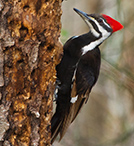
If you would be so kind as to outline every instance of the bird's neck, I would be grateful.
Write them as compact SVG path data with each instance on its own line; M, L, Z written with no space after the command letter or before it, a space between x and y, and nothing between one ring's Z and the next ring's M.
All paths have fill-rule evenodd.
M97 42L95 42L99 39L97 38L89 31L88 33L78 36L76 36L70 39L64 46L64 53L68 52L67 53L68 55L68 53L75 58L77 59L75 60L79 60L80 57L85 54L89 51L90 51L96 48L96 46L97 48L99 43Z
M92 32L90 30L89 32L80 36L83 40L83 44L84 46L89 44L99 39L101 37L96 38L98 37L94 36Z
M100 37L96 38L92 33L90 30L89 32L80 36L80 37L82 41L81 52L83 56L85 54L89 51L91 51L97 47L102 43L100 39L102 38Z

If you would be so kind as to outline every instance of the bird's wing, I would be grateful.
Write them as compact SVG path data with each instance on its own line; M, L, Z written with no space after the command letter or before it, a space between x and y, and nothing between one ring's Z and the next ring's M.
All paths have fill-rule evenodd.
M77 69L73 78L73 81L71 95L71 101L72 103L70 107L70 114L72 115L72 119L71 123L75 119L79 112L83 104L88 100L89 96L89 94L92 88L95 83L95 78L94 73L93 73L91 68L90 68L89 64L86 63L82 60L80 60L77 66Z
M86 62L82 60L81 59L77 65L75 72L74 70L74 75L72 80L72 84L71 95L72 98L78 96L76 95L84 97L86 96L86 92L90 93L90 91L95 83L96 81L96 80L92 67L89 66L91 65Z
M60 140L61 140L70 124L72 123L80 111L82 107L87 100L88 100L89 94L93 86L96 82L98 77L99 72L99 68L100 64L98 60L101 58L99 57L96 59L95 60L93 56L90 51L90 54L84 55L82 56L73 70L73 76L72 74L69 82L71 83L72 81L72 84L66 84L69 85L69 92L67 92L68 94L63 95L58 92L60 96L58 97L60 102L63 100L67 100L58 106L61 106L62 104L62 110L58 110L57 110L56 114L59 115L60 115L60 121L62 121L57 123L60 123L60 126L56 126L59 128L57 130L56 128L55 138L59 132L60 134ZM60 114L58 114L58 111L59 111ZM54 120L55 122L55 118L53 118ZM54 117L56 117L55 114Z

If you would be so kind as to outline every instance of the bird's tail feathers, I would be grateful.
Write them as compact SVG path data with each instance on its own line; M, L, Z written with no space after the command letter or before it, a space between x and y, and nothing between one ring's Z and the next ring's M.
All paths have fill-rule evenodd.
M71 123L72 119L72 113L71 115L69 111L69 114L68 111L65 115L64 113L64 118L62 114L60 116L60 114L56 112L53 116L51 122L51 143L53 143L58 134L60 134L60 138L59 141L62 139L67 130L67 129Z
M52 144L59 133L60 135L60 137L59 142L62 139L66 132L69 126L74 120L78 114L85 100L85 98L78 97L79 99L74 103L70 104L70 106L69 110L67 110L63 115L60 110L59 114L58 111L53 115L51 122L51 133L52 135L51 142Z
M62 120L60 116L60 114L56 113L55 113L52 118L51 123L51 143L53 143L58 134L59 133L62 122Z

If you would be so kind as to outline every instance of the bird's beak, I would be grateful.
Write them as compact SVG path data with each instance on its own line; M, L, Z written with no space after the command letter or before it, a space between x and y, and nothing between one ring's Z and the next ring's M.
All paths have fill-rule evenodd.
M94 18L90 16L89 17L86 13L79 10L75 8L74 7L74 11L78 13L87 24L87 21L91 23L92 23Z

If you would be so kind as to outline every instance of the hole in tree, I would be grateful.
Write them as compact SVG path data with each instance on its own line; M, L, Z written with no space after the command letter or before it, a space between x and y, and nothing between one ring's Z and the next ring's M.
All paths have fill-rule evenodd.
M29 5L25 5L23 8L24 11L26 11L30 8Z
M51 50L55 47L51 45L49 46L48 46L47 50L51 51Z
M28 29L22 25L22 27L20 29L20 39L18 40L23 41L26 36L28 33Z

